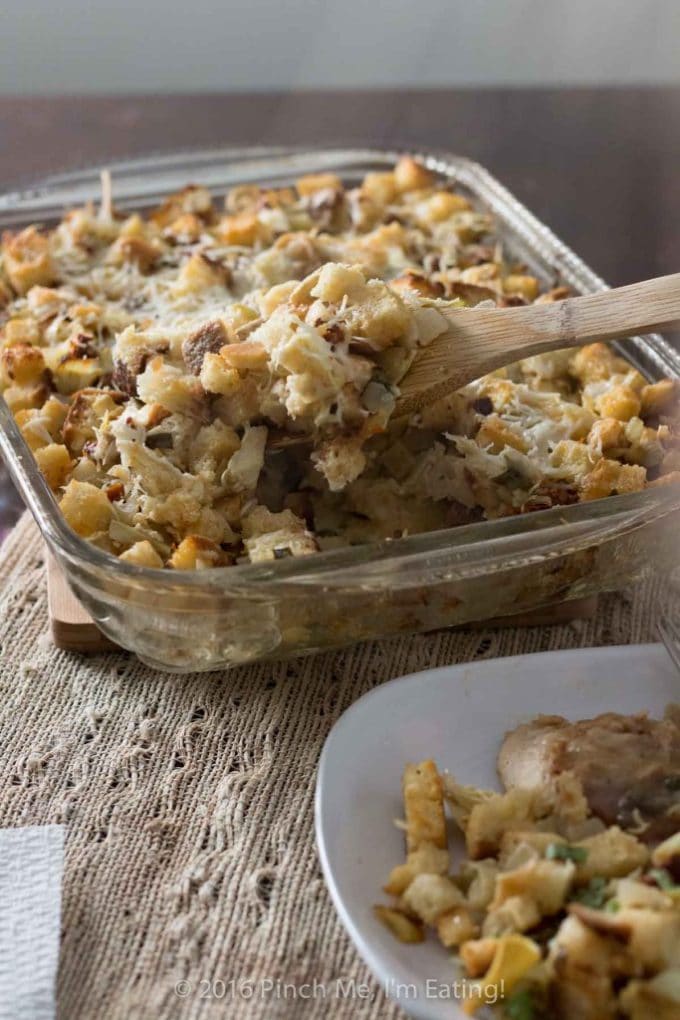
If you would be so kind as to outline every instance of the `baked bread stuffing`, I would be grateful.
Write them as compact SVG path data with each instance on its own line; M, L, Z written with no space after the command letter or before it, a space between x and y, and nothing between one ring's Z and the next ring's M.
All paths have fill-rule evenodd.
M499 759L499 771L507 785L503 793L463 786L429 760L406 766L403 777L405 861L393 869L384 888L393 901L374 907L375 914L402 943L423 942L429 929L455 955L465 976L460 983L459 1005L468 1015L493 1005L494 1015L512 1020L672 1020L680 1017L680 714L677 706L669 706L662 721L608 714L572 725L559 717L542 717L506 737ZM465 842L465 860L453 867L449 847L449 819ZM619 772L611 754L619 748ZM630 783L624 791L620 770Z
M78 534L130 564L192 570L271 560L626 493L680 477L678 387L671 379L651 383L604 344L528 359L476 382L406 420L392 417L400 382L419 350L447 328L443 307L487 301L502 306L558 300L569 292L561 285L542 291L539 281L505 252L488 215L409 156L388 172L368 173L358 187L347 187L333 174L306 176L291 187L236 186L220 202L201 186L189 186L146 215L119 213L106 196L101 206L72 210L52 229L29 228L3 235L0 269L0 387L67 521Z

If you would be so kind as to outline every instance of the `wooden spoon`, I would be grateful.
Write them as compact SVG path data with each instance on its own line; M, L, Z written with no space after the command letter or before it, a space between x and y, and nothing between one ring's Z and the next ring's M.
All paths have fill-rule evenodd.
M439 308L451 324L451 330L440 335L422 350L399 385L401 393L396 405L395 416L412 413L472 381L523 358L556 350L602 341L609 341L655 330L680 325L680 273L594 294L576 297L556 302L509 308Z

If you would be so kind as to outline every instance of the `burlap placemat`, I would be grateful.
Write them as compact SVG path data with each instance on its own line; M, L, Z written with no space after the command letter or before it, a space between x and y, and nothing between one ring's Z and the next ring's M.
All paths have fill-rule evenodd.
M25 516L0 550L0 784L0 826L60 823L67 825L58 1003L61 1020L121 1020L306 1017L396 1018L404 1015L375 986L340 925L321 878L313 834L313 798L316 767L325 737L340 714L368 689L400 674L448 663L548 649L655 640L652 609L659 594L654 581L629 594L603 597L595 620L547 628L445 632L355 646L345 651L279 664L254 666L223 673L176 677L154 672L125 654L109 653L90 658L55 650L48 637L42 549L32 522ZM342 997L338 980L371 985L373 998Z

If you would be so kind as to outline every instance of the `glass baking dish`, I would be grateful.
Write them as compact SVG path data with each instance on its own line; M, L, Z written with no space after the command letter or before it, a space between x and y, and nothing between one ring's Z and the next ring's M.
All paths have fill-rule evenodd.
M310 653L355 641L442 627L527 611L556 602L619 588L651 573L669 569L676 562L680 486L666 485L631 494L301 558L191 572L150 569L127 564L81 539L68 527L5 403L0 398L0 446L17 485L75 593L106 635L151 665L171 671L212 670L260 659ZM302 174L333 171L351 185L368 171L389 168L401 153L370 150L221 149L137 160L111 166L116 205L131 210L153 205L191 181L206 185L218 194L236 183L261 182L284 186ZM490 211L508 250L548 284L558 279L582 293L604 289L605 284L483 168L469 160L444 153L412 153L465 192L477 206ZM99 169L52 177L32 189L0 197L0 227L54 221L69 207L99 198ZM633 338L618 345L622 353L649 378L680 375L680 355L658 334Z

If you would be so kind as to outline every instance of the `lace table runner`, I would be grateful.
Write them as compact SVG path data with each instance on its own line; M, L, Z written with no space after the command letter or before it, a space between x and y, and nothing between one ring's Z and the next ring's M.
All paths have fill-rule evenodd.
M436 665L549 649L656 640L653 615L661 593L656 580L625 594L602 597L596 619L546 628L443 632L371 643L315 657L212 674L173 676L154 672L126 654L108 653L89 658L56 650L49 641L41 541L26 515L0 549L0 826L67 825L62 895L62 934L58 986L58 1017L70 1020L139 1020L236 1018L395 1018L404 1016L376 986L342 930L322 881L312 832L315 769L325 737L340 714L363 693L392 677Z

